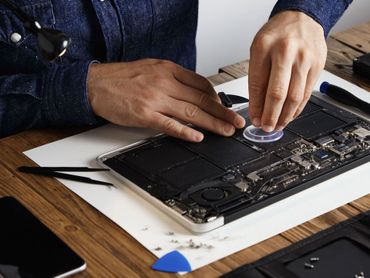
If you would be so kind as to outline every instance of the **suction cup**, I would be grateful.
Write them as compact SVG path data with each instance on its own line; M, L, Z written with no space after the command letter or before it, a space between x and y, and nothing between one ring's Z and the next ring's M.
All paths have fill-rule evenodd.
M264 131L260 128L258 128L252 125L251 125L244 129L243 135L246 139L254 142L261 143L268 143L277 141L283 137L284 133L283 131L279 131L267 132Z

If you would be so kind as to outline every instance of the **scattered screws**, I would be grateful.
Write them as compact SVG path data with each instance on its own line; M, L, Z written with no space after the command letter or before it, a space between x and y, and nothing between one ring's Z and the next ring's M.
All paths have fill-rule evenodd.
M191 248L198 249L203 246L203 243L196 244L191 238L188 242L188 246Z
M305 268L314 269L315 266L312 264L306 263L304 264Z
M176 233L173 232L169 232L166 234L172 236Z
M183 249L198 249L202 248L205 249L209 249L209 250L214 248L214 246L209 244L206 244L201 242L197 243L192 239L189 240L185 242L187 243L185 245L181 245L176 248L180 250ZM178 241L176 240L171 240L172 243L178 243Z
M314 264L311 264L314 263L316 263L320 261L320 258L318 257L311 257L309 261L312 262L310 263L304 263L304 267L308 269L313 269L315 268Z
M320 260L320 258L318 257L312 257L311 259L310 257L310 262L319 262Z
M157 251L161 251L163 249L161 247L157 247L153 250Z

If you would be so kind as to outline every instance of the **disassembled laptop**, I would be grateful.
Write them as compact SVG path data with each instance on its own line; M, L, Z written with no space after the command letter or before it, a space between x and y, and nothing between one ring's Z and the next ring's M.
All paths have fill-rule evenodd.
M370 161L370 123L364 119L312 96L303 113L284 130L284 136L278 141L270 143L259 143L247 140L243 135L243 130L238 130L233 136L228 138L205 132L205 140L200 143L190 143L163 135L151 138L104 155L98 158L100 163L113 170L117 176L130 181L152 198L170 208L176 219L179 215L195 225L209 223L221 218L223 223L215 225L220 226L342 173ZM248 107L244 106L238 111L246 120L249 126ZM215 226L203 229L189 228L195 231L205 231L215 228Z

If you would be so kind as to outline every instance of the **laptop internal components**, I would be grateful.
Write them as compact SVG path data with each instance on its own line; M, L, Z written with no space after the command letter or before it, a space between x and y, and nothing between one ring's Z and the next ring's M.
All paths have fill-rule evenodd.
M284 130L284 135L279 141L268 143L260 143L247 140L243 135L243 130L237 130L233 136L228 138L205 132L204 142L198 143L190 143L163 135L151 138L135 145L126 147L104 156L102 163L111 169L118 175L127 179L175 212L195 224L209 223L221 217L227 223L351 169L370 161L370 123L363 119L329 104L313 96L301 115ZM246 107L238 111L246 120L246 126L251 125Z

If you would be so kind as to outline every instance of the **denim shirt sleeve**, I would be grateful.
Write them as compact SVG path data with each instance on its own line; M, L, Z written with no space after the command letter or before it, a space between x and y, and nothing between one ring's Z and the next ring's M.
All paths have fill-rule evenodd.
M30 33L19 18L5 6L0 4L0 138L17 132L35 127L98 124L106 122L94 114L89 103L86 85L89 66L92 61L98 60L104 63L133 61L146 58L167 59L194 71L196 63L196 52L195 41L198 13L198 0L173 0L169 1L157 0L141 0L123 1L119 0L101 1L96 0L76 1L28 0L16 0L16 4L29 16L38 20L43 27L61 30L71 37L72 43L65 55L52 63L48 63L41 58L36 36ZM12 41L11 36L16 33L21 37L20 41Z
M17 74L0 76L0 138L16 132L34 127L97 124L100 120L93 113L88 101L86 83L90 61L78 62L65 65L51 63L39 73L23 74Z
M279 0L274 7L272 12L271 17L280 12L286 10L295 10L303 12L310 16L322 26L326 37L331 29L335 24L347 8L352 2L352 0Z

